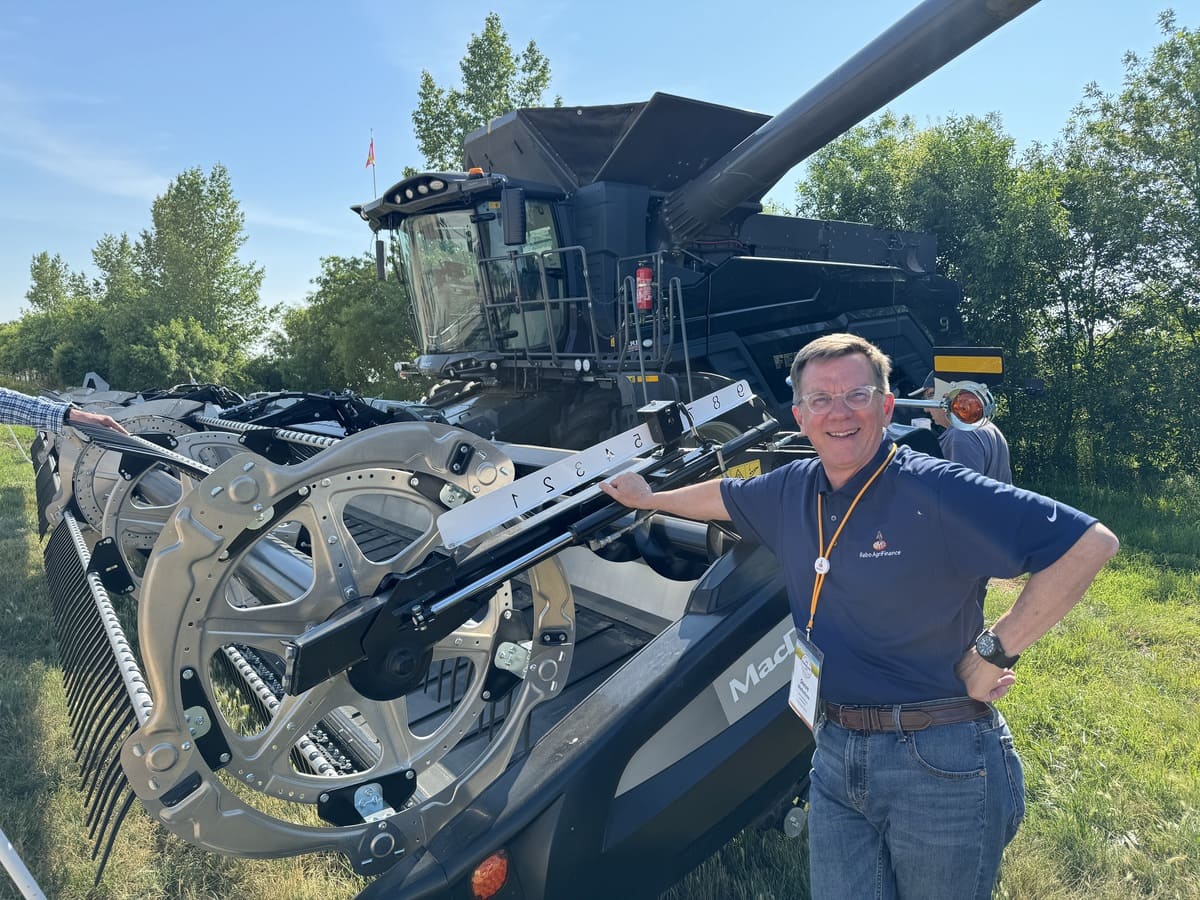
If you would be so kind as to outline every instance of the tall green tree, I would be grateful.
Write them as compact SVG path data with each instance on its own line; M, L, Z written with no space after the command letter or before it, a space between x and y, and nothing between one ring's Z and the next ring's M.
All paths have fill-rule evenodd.
M813 155L806 178L796 188L800 212L824 218L867 222L878 226L932 232L939 238L938 271L962 284L964 294L963 313L968 338L979 343L997 343L1014 352L1027 347L1040 301L1039 285L1029 283L1030 255L1044 252L1031 239L1046 239L1052 231L1053 205L1029 193L1045 183L1038 179L1023 179L1012 139L1005 134L997 117L953 117L921 131L915 130L912 121L887 114L854 129ZM1045 265L1035 264L1035 271L1044 271ZM1035 214L1042 218L1035 224L1030 217Z
M428 170L459 171L463 164L464 142L467 135L496 117L518 108L540 105L551 78L549 60L531 39L522 52L514 54L498 14L492 12L487 15L482 33L472 34L460 64L462 87L441 87L426 69L422 72L418 93L418 104L412 116L417 143ZM561 105L561 98L555 98L555 105Z
M44 251L33 256L30 267L31 285L24 296L32 310L36 312L46 311L72 298L86 298L91 296L91 286L84 275L72 272L67 264L59 254L51 255Z
M238 254L245 242L244 218L225 167L216 164L207 175L197 167L181 173L152 205L152 228L143 231L131 248L125 238L107 238L98 245L95 259L103 274L106 305L103 334L113 351L109 360L110 381L134 390L189 380L236 383L248 358L247 350L267 327L273 311L260 304L259 293L264 272L260 266L241 261Z
M906 173L907 161L917 131L911 117L899 118L888 110L880 116L854 128L819 150L810 158L807 177L796 184L797 211L803 215L865 222L884 228L908 228L905 218L908 190Z
M1120 298L1120 314L1102 323L1104 343L1101 361L1107 389L1094 399L1119 426L1108 433L1099 450L1151 474L1196 471L1200 464L1200 439L1188 413L1200 369L1200 31L1181 28L1169 10L1158 18L1164 39L1147 57L1126 54L1124 88L1112 96L1091 85L1077 114L1078 141L1091 148L1092 171L1102 172L1098 205L1114 224L1107 229L1122 257L1104 269L1110 298Z
M10 331L9 346L5 354L5 368L39 382L65 384L79 381L88 369L104 362L103 356L96 356L103 345L99 335L100 310L96 298L100 286L81 273L73 272L60 255L41 252L33 257L30 267L31 284L25 296L29 306Z

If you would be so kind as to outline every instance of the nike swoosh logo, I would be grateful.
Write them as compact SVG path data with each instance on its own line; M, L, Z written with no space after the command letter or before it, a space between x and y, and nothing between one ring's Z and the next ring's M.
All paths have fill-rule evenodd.
M1055 505L1053 511L1051 515L1047 516L1047 521L1052 523L1056 521L1057 515L1057 505Z

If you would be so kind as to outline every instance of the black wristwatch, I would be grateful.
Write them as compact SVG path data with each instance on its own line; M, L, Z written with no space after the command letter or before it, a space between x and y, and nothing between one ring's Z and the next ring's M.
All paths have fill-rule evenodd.
M1002 668L1010 668L1015 665L1020 655L1011 656L1007 655L999 638L989 629L984 629L975 640L975 648L979 656L990 663Z

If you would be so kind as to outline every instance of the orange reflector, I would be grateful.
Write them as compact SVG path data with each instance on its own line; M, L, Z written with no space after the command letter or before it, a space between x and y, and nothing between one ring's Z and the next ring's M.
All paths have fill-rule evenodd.
M484 860L475 868L471 878L471 885L473 897L477 900L488 900L502 889L507 879L508 869L507 853L501 849Z
M471 167L467 173L469 177L482 177L484 174L484 170L480 167Z
M978 396L968 390L963 390L956 395L950 405L950 411L961 421L967 424L974 424L980 421L984 415L984 405Z

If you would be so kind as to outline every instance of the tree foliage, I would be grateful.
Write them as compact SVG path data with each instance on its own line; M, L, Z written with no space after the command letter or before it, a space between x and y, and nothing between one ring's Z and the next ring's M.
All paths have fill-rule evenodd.
M152 205L152 228L144 231L131 247L125 238L107 238L97 247L96 262L106 277L106 295L109 300L103 327L110 347L121 349L109 359L110 382L141 387L192 380L223 382L237 379L239 367L246 361L246 350L264 330L271 314L258 300L264 270L254 264L241 262L237 254L245 242L244 219L225 168L217 164L207 175L199 167L183 172Z
M412 115L416 139L427 169L443 171L460 171L463 163L465 137L491 120L514 109L540 105L551 78L549 60L531 39L522 52L514 54L498 14L488 13L481 34L472 34L460 64L462 83L460 88L444 88L438 84L427 69L422 72L418 92L418 104ZM561 105L561 98L556 98L555 105Z
M316 287L303 304L285 311L281 329L270 341L271 356L258 362L258 376L274 386L295 390L351 389L359 393L397 399L416 398L424 385L398 377L394 363L416 356L415 339L407 295L400 281L393 279L385 282L377 280L374 258L366 254L356 258L324 257L321 272L314 281Z
M131 242L127 235L104 235L91 253L99 276L91 280L69 268L60 256L42 252L33 257L27 310L0 342L0 364L10 372L36 372L39 378L62 385L78 383L87 370L99 370L114 384L131 390L160 387L192 379L235 383L243 380L248 348L260 337L272 313L258 299L264 270L237 257L245 241L243 217L225 167L217 165L207 174L197 168L181 173L151 207L152 226Z

